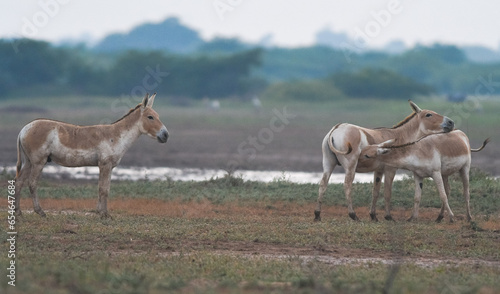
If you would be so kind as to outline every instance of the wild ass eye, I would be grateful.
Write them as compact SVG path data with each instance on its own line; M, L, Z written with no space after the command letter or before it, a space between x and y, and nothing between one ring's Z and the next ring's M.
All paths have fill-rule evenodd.
M366 154L363 156L366 158L371 158Z
M153 120L154 120L154 117L150 115L149 117L148 115L148 119Z
M427 117L431 117L433 115L431 113L427 113L426 116Z

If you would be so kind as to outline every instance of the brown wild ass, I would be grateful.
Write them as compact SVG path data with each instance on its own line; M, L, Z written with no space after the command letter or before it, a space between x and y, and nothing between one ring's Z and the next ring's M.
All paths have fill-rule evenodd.
M417 220L419 206L423 184L423 178L428 177L432 177L437 187L442 203L441 211L436 221L440 222L444 215L445 207L448 212L450 217L450 222L453 222L454 215L449 206L448 201L450 194L450 188L448 177L454 173L459 172L463 186L463 193L466 204L467 220L471 222L469 183L469 173L471 161L471 152L477 152L482 150L490 139L485 140L482 146L477 149L471 149L468 137L461 130L456 130L446 133L428 135L414 142L396 146L391 146L394 142L394 138L383 143L365 147L360 153L358 165L375 169L380 165L389 166L395 168L405 169L413 172L415 183L415 190L414 207L412 215L407 221ZM377 199L373 199L374 204Z
M160 120L158 115L152 108L156 93L150 97L147 93L142 102L113 124L107 125L80 126L47 119L38 119L29 123L20 131L17 141L17 163L15 201L15 208L16 214L21 215L20 203L21 191L24 183L27 179L35 211L42 216L46 215L40 206L37 194L37 182L44 166L48 162L52 161L60 165L68 167L99 166L99 193L97 211L102 217L108 217L107 204L107 197L110 189L111 173L113 168L117 166L125 153L137 138L142 134L146 134L162 143L166 143L169 135L167 129Z
M436 133L452 131L454 127L454 121L433 111L427 110L422 110L413 102L409 101L411 107L414 112L392 128L384 128L370 129L346 123L339 124L333 127L329 133L325 136L322 143L323 163L323 175L320 183L319 194L315 211L315 221L321 221L320 213L321 209L322 199L326 191L329 179L336 165L340 165L344 167L345 171L344 190L348 205L348 212L350 217L355 220L359 220L352 207L351 193L355 172L374 172L374 185L372 191L372 196L378 195L380 190L382 175L385 177L384 194L385 199L390 199L392 184L397 168L380 166L375 169L358 167L358 159L362 149L368 145L377 144L392 139L397 138L398 142L405 143L414 141L425 135ZM375 205L372 204L370 215L373 220L377 220L376 216ZM386 201L386 219L392 219L388 205Z

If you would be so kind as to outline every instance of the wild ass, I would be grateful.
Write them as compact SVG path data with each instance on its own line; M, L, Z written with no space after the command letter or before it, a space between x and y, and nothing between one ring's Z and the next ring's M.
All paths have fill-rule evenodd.
M414 142L396 146L391 146L396 140L392 139L380 144L372 145L363 148L359 157L358 165L375 169L380 165L409 170L413 172L415 183L415 190L414 207L412 215L407 221L416 220L418 217L418 212L423 184L423 178L428 177L432 177L437 187L442 203L441 211L436 221L440 222L444 215L444 209L446 208L450 217L450 222L453 222L454 215L449 206L447 197L450 197L450 187L448 177L454 173L459 172L463 186L463 193L466 204L467 218L468 222L472 219L470 211L469 173L471 161L471 151L476 152L480 151L485 147L489 140L485 140L480 148L476 149L471 149L468 137L461 130L456 130L446 133L428 135ZM374 204L377 199L373 199Z
M380 166L375 169L358 167L358 159L362 149L366 146L383 142L387 140L397 138L400 143L412 142L425 135L443 132L450 132L454 127L454 121L433 111L420 109L415 103L409 101L413 113L392 128L384 128L370 129L346 123L342 123L334 126L328 134L324 138L322 143L323 163L323 175L320 183L319 194L315 211L315 221L321 221L320 215L322 200L327 188L329 179L336 165L340 165L344 167L345 171L344 190L348 205L348 212L350 217L354 220L358 220L352 206L351 191L352 183L356 172L374 172L374 185L372 191L372 197L379 194L382 176L385 176L384 195L385 199L390 199L392 184L397 168ZM370 215L373 220L377 220L376 216L375 205L372 203ZM389 208L386 201L386 219L392 219Z
M110 188L111 173L113 168L117 166L125 153L133 143L142 133L156 139L161 143L166 143L169 135L167 129L160 120L158 115L152 108L156 93L150 97L147 93L142 102L113 124L107 125L79 126L49 119L38 119L29 123L20 131L17 141L17 170L16 175L15 206L16 214L21 215L20 203L21 193L24 183L27 179L35 212L42 216L46 215L40 206L37 193L37 183L45 164L51 161L66 167L99 166L99 193L97 211L102 217L108 217L107 204L107 198Z

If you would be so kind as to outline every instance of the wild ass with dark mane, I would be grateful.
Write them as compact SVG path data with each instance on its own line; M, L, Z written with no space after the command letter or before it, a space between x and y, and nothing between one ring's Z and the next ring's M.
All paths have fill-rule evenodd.
M15 200L15 213L21 215L20 203L21 193L24 182L28 180L29 188L33 202L34 211L42 216L46 215L40 206L37 193L37 183L45 164L51 161L66 167L99 166L99 193L97 211L103 217L108 217L107 204L107 198L110 188L111 173L113 168L117 166L125 153L133 143L142 133L156 139L161 143L166 143L169 135L167 129L160 120L158 115L152 108L156 93L150 97L147 93L142 102L113 124L107 125L79 126L49 119L38 119L29 123L20 131L17 141L17 162Z
M415 190L414 207L412 215L407 221L416 220L418 217L418 212L423 184L423 178L428 177L432 177L437 187L442 203L441 211L436 221L440 222L444 215L445 207L449 214L450 222L453 222L454 215L448 203L448 198L450 195L450 188L448 177L454 173L459 172L463 186L463 193L466 205L467 217L468 222L472 219L470 211L469 173L471 161L471 151L476 152L480 151L485 147L490 139L486 139L481 147L477 149L471 149L468 137L461 130L456 130L446 133L428 135L414 142L409 143L396 146L392 146L395 140L393 139L387 141L380 144L372 145L363 148L359 157L358 166L375 169L380 165L384 166L388 166L399 169L405 169L413 172L415 183ZM372 202L376 202L375 198Z
M348 205L348 212L350 217L355 220L359 220L352 207L351 190L355 172L374 172L374 185L372 191L372 197L377 197L380 190L382 176L385 176L384 195L385 199L390 199L392 184L397 169L380 165L375 169L358 166L358 159L362 149L367 146L380 143L392 139L397 138L398 142L405 143L414 141L421 137L429 134L452 131L454 127L454 121L433 111L420 109L415 103L409 101L413 113L392 128L384 128L370 129L346 123L339 124L333 127L329 133L325 136L322 143L323 163L323 175L320 183L319 194L315 211L315 221L321 220L320 214L321 210L322 199L326 191L329 179L336 165L340 165L344 167L345 171L344 190ZM373 220L377 220L375 206L373 202L369 213ZM388 205L386 201L386 219L392 219Z

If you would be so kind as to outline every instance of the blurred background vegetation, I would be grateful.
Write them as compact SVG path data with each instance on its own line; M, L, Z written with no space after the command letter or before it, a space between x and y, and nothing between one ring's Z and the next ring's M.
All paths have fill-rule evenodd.
M318 101L325 101L351 97L360 98L408 99L416 95L440 94L451 97L472 95L481 81L477 78L482 77L484 81L493 81L500 73L500 59L483 61L464 50L452 45L437 44L426 46L419 45L395 53L390 51L348 51L344 48L321 45L299 48L283 48L246 44L236 39L215 38L209 41L202 40L197 32L183 25L175 17L158 24L145 24L137 27L128 33L110 35L94 45L67 43L52 44L47 42L27 39L0 39L0 98L73 95L98 96L140 95L144 91L160 93L175 98L171 101L236 98L249 99L256 95L264 99Z

